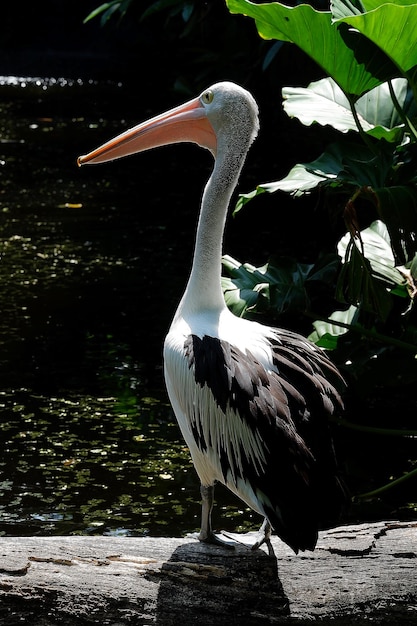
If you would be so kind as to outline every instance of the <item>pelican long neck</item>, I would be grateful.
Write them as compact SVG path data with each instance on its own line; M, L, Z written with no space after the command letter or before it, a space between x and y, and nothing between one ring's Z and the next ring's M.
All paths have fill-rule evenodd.
M221 264L223 237L227 213L231 197L235 187L244 162L247 150L235 151L226 146L223 150L220 145L212 174L205 188L203 196L197 231L193 262L190 277L178 312L183 314L199 312L205 310L215 310L220 311L226 307L221 286Z

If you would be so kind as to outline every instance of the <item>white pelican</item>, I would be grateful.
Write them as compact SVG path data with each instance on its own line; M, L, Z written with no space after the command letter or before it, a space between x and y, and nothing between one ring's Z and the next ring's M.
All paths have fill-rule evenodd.
M255 99L245 90L229 81L216 84L191 101L138 125L77 160L79 165L104 162L159 146L179 142L194 142L210 150L215 159L213 172L204 190L197 231L193 262L187 286L164 343L164 361L165 377L169 397L201 483L202 513L200 541L223 544L210 525L214 484L220 481L265 519L254 548L268 540L272 529L295 551L314 548L317 540L318 521L324 511L338 512L344 500L344 493L338 478L327 422L329 417L343 407L337 388L343 386L342 378L335 367L320 349L298 334L285 330L272 328L234 316L226 307L221 286L221 265L223 233L229 203L248 150L258 131L258 111Z

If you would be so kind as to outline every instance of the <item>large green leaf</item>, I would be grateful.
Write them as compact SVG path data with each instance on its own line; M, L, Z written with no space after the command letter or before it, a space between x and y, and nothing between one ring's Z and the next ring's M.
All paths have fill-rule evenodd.
M379 47L412 82L415 89L416 85L417 51L417 3L399 2L383 4L373 2L361 2L366 12L358 12L352 9L352 4L347 0L333 0L332 8L335 19L335 24L346 24L358 31Z
M382 320L386 320L393 306L393 294L407 298L407 282L403 268L396 267L388 230L383 222L376 220L368 228L361 231L360 236L353 239L350 234L345 235L338 244L338 252L344 264L340 274L337 289L337 298L350 304L361 307L364 311L371 312Z
M236 315L242 316L256 307L257 311L273 309L275 314L280 314L289 310L305 310L308 298L305 287L306 280L321 280L324 270L319 268L316 270L313 265L298 263L289 257L283 257L258 268L248 263L242 264L226 254L222 260L223 267L230 277L222 277L222 285L226 303Z
M330 125L341 132L358 131L358 126L350 104L344 93L331 78L327 78L311 83L307 88L295 87L284 87L282 92L284 99L284 109L289 116L296 117L305 125L310 125L315 122L324 125ZM383 138L388 141L397 141L401 139L404 131L404 123L393 102L388 84L384 82L357 100L355 106L358 120L363 131L379 139ZM405 114L410 116L416 113L416 107L406 79L399 78L392 80L392 88L398 102Z
M382 219L386 224L391 238L391 242L397 263L407 263L411 261L417 252L417 191L415 186L407 185L400 185L372 189L372 193L376 207Z
M235 315L242 317L249 311L255 307L258 301L260 294L264 288L268 286L267 282L258 270L253 265L247 264L243 265L238 261L228 255L224 255L222 262L223 268L230 276L222 276L222 288L227 306L232 310Z
M318 320L313 323L314 330L308 338L317 345L328 350L333 350L337 348L338 341L339 337L347 333L358 311L356 306L352 305L345 310L341 311L339 310L332 313L327 320Z
M316 160L307 164L297 164L292 168L287 176L278 181L258 185L255 191L255 195L265 192L270 193L274 193L277 191L283 191L298 196L302 195L321 185L325 186L336 181L337 175L340 170L339 166L327 152ZM248 194L242 194L242 197L248 199L253 197L253 191Z
M345 262L340 273L336 291L336 297L339 301L359 307L363 310L374 315L384 322L386 321L393 305L392 297L386 287L386 283L381 281L374 273L370 262L364 255L359 247L355 243L357 242L350 241L347 249Z
M238 317L243 317L255 307L258 301L259 296L259 292L253 289L237 287L234 281L229 277L222 277L222 287L226 304L229 309Z
M224 256L222 260L224 273L229 275L222 278L222 285L226 303L236 315L241 316L253 312L266 312L275 316L289 311L305 313L317 293L323 294L323 284L327 288L334 283L340 264L340 258L336 254L322 255L315 264L309 264L299 263L291 257L279 257L271 259L268 263L260 267L255 267L247 262L243 264L228 255ZM321 287L316 286L321 283Z
M368 134L378 139L383 139L397 142L401 140L404 127L404 116L410 118L416 115L417 109L412 90L407 80L402 78L397 78L392 80L390 85L386 82L372 90L360 98L355 105L359 116L373 127ZM401 111L396 107L399 106Z
M333 79L327 78L311 83L307 88L299 87L283 87L282 94L284 99L283 108L290 117L296 117L305 125L310 125L314 123L318 123L324 126L329 125L342 132L346 132L350 130L357 130L357 126L348 100L344 93ZM373 127L361 118L361 126L367 131Z
M309 192L316 187L326 187L347 186L355 188L360 187L383 188L391 167L390 152L381 142L381 150L378 156L364 145L346 141L347 142L330 144L325 152L317 159L309 163L296 164L286 177L278 181L258 185L255 190L241 195L237 203L235 211L240 210L245 204L256 196L264 192L273 193L277 191L284 191L299 196Z
M91 20L100 15L101 15L100 23L103 27L118 10L122 13L126 12L125 11L124 6L127 3L120 0L112 0L111 2L107 2L101 5L95 9L84 19L84 24Z
M360 238L355 239L354 243L360 252L363 253L370 263L373 275L385 281L391 287L398 285L405 285L406 282L403 274L397 269L391 245L390 237L386 226L382 221L378 220L371 224L371 226L361 231ZM348 262L350 260L349 256L352 252L351 247L352 240L350 234L345 234L338 243L338 253L344 262Z
M384 3L380 0L332 0L330 5L331 11L335 19L362 14L371 11L379 7ZM391 3L400 6L407 6L416 4L416 0L391 0Z
M250 200L263 193L274 193L278 191L283 191L292 194L297 197L309 192L320 185L327 185L337 178L337 173L332 174L328 173L325 175L320 173L320 168L314 169L319 164L321 157L310 164L297 164L292 168L287 176L280 180L272 182L259 184L255 189L247 193L240 194L235 207L234 214L240 211Z
M366 67L368 42L357 33L350 38L350 46L347 45L338 27L332 24L332 14L328 11L318 11L306 3L293 7L289 7L279 3L254 4L248 0L225 0L231 13L240 13L255 19L256 24L259 34L266 39L275 39L294 43L322 67L324 71L334 79L345 93L357 98L382 82L381 76L378 77ZM361 49L361 61L356 60L357 48ZM371 51L371 57L375 53Z

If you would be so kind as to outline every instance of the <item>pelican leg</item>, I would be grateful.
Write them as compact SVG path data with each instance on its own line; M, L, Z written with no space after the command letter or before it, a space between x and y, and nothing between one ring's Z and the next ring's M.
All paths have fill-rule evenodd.
M227 542L222 540L213 533L211 522L211 514L214 502L214 485L204 486L206 485L201 485L200 489L202 498L202 506L201 529L198 538L201 542L217 545L229 549L235 547Z
M258 538L256 542L252 545L251 549L254 550L258 549L262 544L266 543L270 548L270 540L272 528L267 518L265 518L262 524L258 534Z

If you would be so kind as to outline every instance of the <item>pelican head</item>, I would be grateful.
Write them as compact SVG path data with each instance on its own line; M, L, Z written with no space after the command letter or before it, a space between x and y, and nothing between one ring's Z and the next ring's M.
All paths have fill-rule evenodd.
M230 82L219 82L202 92L200 96L136 126L126 131L89 153L78 158L78 165L102 163L147 150L159 146L182 142L192 142L210 150L214 157L220 152L231 148L245 154L257 134L259 126L257 105L251 94L240 86Z

